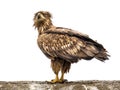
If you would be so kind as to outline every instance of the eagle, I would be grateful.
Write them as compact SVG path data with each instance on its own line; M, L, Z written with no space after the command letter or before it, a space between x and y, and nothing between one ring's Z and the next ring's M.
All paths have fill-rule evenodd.
M38 36L37 43L42 52L51 60L51 65L52 69L56 76L55 79L54 79L49 82L54 83L61 83L65 81L64 76L65 73L69 72L70 68L72 63L76 63L80 60L82 59L86 60L90 60L94 58L95 58L103 62L109 59L108 56L109 56L107 51L103 46L103 45L92 39L87 35L76 31L71 29L62 27L58 27L54 26L51 19L52 17L51 13L47 11L37 11L39 12L35 13L33 20L34 22L33 26L38 30ZM58 75L61 70L61 77Z

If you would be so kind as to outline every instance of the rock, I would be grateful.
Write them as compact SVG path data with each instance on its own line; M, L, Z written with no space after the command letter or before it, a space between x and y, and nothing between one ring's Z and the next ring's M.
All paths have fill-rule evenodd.
M53 84L45 82L35 81L20 81L16 82L18 81L14 82L2 82L1 80L0 85L0 90L120 90L120 81L97 81L91 80L93 81L76 81L72 82L71 80L71 82L59 83Z

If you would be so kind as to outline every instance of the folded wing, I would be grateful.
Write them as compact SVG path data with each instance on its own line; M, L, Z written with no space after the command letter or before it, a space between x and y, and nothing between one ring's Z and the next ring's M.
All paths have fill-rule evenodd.
M43 34L39 36L38 40L38 44L39 46L42 50L48 57L61 58L68 61L69 62L76 62L80 59L84 59L89 60L93 58L94 57L102 61L106 60L108 55L107 55L106 51L102 45L89 38L88 36L80 33L77 33L69 29L63 28L59 28L61 27L57 28L53 30L49 30L47 31Z

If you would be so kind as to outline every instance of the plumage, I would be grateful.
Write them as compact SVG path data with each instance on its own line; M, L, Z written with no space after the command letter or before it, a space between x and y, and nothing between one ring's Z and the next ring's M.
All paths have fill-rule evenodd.
M50 13L46 11L40 11L36 13L35 14L33 21L34 19L34 24L35 28L37 28L39 34L38 37L37 41L38 45L44 54L50 59L51 59L51 66L53 70L56 75L56 78L50 82L53 82L51 83L59 82L63 82L64 80L64 73L68 72L70 68L72 62L73 63L77 62L82 59L88 60L92 60L90 59L95 58L101 61L103 61L107 60L109 55L108 55L106 50L103 46L103 45L91 39L88 35L80 33L80 32L75 31L71 29L61 27L57 27L52 24L51 17L52 17ZM60 79L59 80L58 74L61 69L62 74Z

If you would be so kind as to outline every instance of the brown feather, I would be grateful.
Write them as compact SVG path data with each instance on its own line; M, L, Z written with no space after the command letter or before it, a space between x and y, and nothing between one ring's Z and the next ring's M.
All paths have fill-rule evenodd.
M103 61L107 59L108 59L109 54L108 56L106 49L103 46L103 45L91 39L88 35L84 34L81 33L70 29L61 27L57 27L53 26L51 19L51 14L49 12L43 11L39 11L41 12L37 12L34 17L34 26L38 29L39 35L37 40L38 44L38 45L45 55L53 61L51 61L52 65L52 70L53 68L54 72L59 71L60 67L65 72L69 71L70 67L70 64L76 62L81 59L91 60L91 59L95 57L95 58L100 60ZM56 64L57 62L58 64L58 65ZM59 69L54 69L57 68Z

